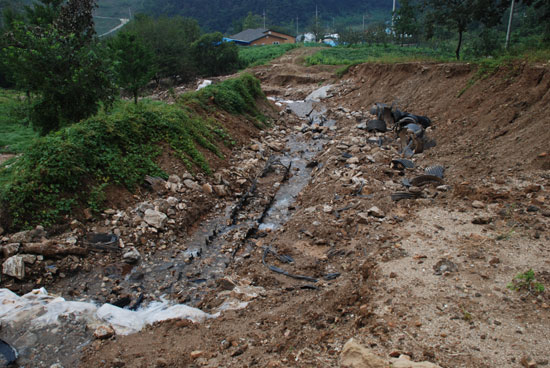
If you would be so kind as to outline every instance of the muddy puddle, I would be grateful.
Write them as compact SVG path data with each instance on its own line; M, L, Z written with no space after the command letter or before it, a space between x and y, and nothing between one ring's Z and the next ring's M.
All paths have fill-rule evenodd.
M65 294L71 289L79 289L79 300L92 300L73 302L50 296L43 289L20 297L12 293L6 296L7 304L0 308L0 317L3 327L0 331L0 337L12 345L19 353L19 366L47 367L56 363L66 366L77 366L79 354L92 341L94 330L101 324L114 327L116 333L131 333L149 323L170 318L186 318L198 321L214 317L223 310L244 308L248 303L229 300L206 314L200 310L205 295L217 287L226 270L237 258L250 256L251 246L247 241L263 232L275 231L286 223L293 213L296 198L310 181L314 158L323 148L325 137L322 130L310 136L299 130L291 130L285 139L285 149L269 158L263 171L239 201L217 209L218 216L205 219L186 239L175 239L162 250L143 255L142 260L133 266L122 263L98 268L90 272L77 274L59 282L53 290ZM287 101L275 98L276 102L295 113L303 122L303 126L332 128L336 122L325 118L325 109L313 100ZM115 287L119 291L120 299L111 304L94 303ZM260 291L250 287L242 293L255 296ZM320 96L327 92L324 86Z

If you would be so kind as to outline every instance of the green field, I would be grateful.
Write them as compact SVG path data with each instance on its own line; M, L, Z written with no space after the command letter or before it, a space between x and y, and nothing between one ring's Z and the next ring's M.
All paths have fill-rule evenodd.
M243 68L266 64L268 62L283 55L287 52L295 48L300 47L299 44L283 44L281 45L269 45L259 46L241 47L239 50L239 58L241 59Z
M455 59L453 53L447 50L438 50L433 48L415 47L402 47L397 45L387 44L385 45L362 45L349 47L347 46L341 46L330 48L326 48L307 58L305 62L309 65L318 65L322 64L329 65L348 65L369 62L376 62L391 63L413 61L451 61Z
M0 89L0 133L0 153L18 153L22 152L30 145L32 141L37 135L30 126L24 124L26 119L25 106L26 103L20 93L10 90Z

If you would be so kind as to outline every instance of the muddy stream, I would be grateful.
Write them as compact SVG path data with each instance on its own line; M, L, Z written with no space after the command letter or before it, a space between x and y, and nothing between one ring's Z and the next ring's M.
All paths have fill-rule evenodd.
M0 292L0 319L1 323L0 336L18 351L17 364L22 367L78 366L80 352L91 343L99 325L112 326L117 334L135 333L148 324L171 318L185 318L198 322L215 317L225 310L245 308L248 303L229 299L208 314L199 309L206 294L217 287L219 280L223 278L227 267L240 257L249 257L252 249L248 240L268 231L276 231L292 216L296 197L309 184L315 156L322 150L326 138L320 129L315 135L305 135L301 131L291 130L285 140L285 149L269 158L263 169L240 199L224 208L218 208L219 216L203 220L186 240L177 239L186 246L175 251L169 247L147 255L136 265L98 267L90 273L80 273L60 281L53 290L64 294L73 285L86 285L78 301L69 301L61 297L50 296L44 288L20 297L4 288ZM326 109L318 101L326 95L327 87L322 87L303 101L287 101L273 96L269 99L300 117L306 126L334 127L335 121L325 119ZM124 297L114 303L102 305L92 301L109 287L112 280L116 280L116 287L127 292ZM254 295L260 288L251 287L241 292Z

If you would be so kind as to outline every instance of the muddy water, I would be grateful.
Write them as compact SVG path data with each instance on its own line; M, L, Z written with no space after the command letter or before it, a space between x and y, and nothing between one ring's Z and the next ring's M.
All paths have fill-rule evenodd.
M165 297L171 300L163 308L178 302L199 307L205 294L216 287L216 281L223 277L226 269L234 259L235 252L237 257L247 257L246 238L257 231L274 230L284 225L292 215L295 199L310 181L312 168L309 163L323 149L323 134L307 135L294 130L286 138L286 149L269 160L275 163L272 174L282 178L286 169L290 175L284 175L288 180L275 180L277 191L267 207L262 208L252 199L238 212L234 210L236 203L226 207L221 216L204 221L188 239L177 240L180 250L174 251L169 243L166 250L160 250L150 255L145 255L144 260L132 268L114 266L98 269L90 273L77 275L69 281L74 285L81 284L86 286L82 296L93 300L111 286L106 280L116 280L116 286L132 297L128 302L139 309L137 315L125 316L133 320L149 313L139 313L142 308L151 308L151 303ZM90 318L97 322L97 316L90 317L93 311L103 308L93 303L87 303L91 311L85 317L78 311L71 311L68 305L53 324L33 325L32 320L48 312L49 304L37 308L9 322L9 326L0 330L0 338L8 339L20 353L19 362L22 366L48 367L55 363L73 367L78 360L79 352L91 342L92 332L89 328ZM335 122L324 118L325 108L316 107L309 101L279 101L297 114L306 124L332 127ZM119 309L118 313L125 314L128 309Z

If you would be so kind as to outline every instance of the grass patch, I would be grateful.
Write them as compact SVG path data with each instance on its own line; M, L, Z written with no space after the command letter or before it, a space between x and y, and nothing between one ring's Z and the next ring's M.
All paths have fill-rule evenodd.
M241 61L243 68L251 67L265 64L272 60L277 58L283 55L289 51L296 48L301 46L298 44L282 44L280 45L271 45L257 46L241 47L239 50L239 57Z
M128 102L119 101L112 111L102 111L95 116L34 141L18 160L0 169L0 200L3 212L3 226L10 231L40 225L49 226L60 221L76 207L83 206L97 210L101 208L102 192L106 185L113 184L122 185L132 190L142 182L145 175L168 177L156 164L154 159L161 154L161 143L167 143L187 165L190 170L196 167L210 174L209 165L198 146L205 148L222 157L217 144L231 141L223 127L213 119L205 118L198 113L194 102L209 110L222 109L231 113L260 115L254 98L263 96L258 81L248 74L238 78L189 94L173 105L158 102L144 101L138 105Z
M453 61L453 55L447 52L443 52L432 48L414 47L403 47L390 44L384 45L370 45L342 46L323 49L306 59L307 65L351 65L369 62L392 63L412 61Z
M38 135L33 130L29 124L25 124L26 118L26 104L20 93L10 90L0 89L0 153L20 153L24 151Z

